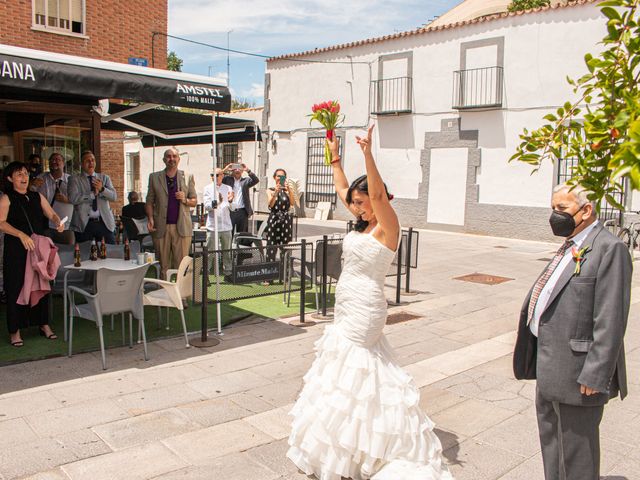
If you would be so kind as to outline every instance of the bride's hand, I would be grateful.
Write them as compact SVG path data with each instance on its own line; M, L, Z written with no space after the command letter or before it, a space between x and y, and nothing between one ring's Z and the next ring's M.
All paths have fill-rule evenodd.
M338 158L339 156L339 144L337 135L334 134L332 139L326 139L330 151L332 156L332 160Z
M374 125L372 125L368 128L367 135L364 139L356 135L356 140L364 154L370 154L371 152L372 136L372 132L374 128Z

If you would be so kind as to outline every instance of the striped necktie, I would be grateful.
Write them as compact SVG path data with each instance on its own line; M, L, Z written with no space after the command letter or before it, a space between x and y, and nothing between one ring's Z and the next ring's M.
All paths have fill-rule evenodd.
M528 308L528 319L527 324L529 324L533 317L536 305L540 295L546 284L569 248L574 244L573 240L566 240L561 246L556 253L551 262L536 283L533 289Z

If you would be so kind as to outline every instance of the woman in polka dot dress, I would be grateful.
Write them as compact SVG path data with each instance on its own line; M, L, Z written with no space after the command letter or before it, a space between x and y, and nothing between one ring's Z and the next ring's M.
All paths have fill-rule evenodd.
M287 175L285 170L279 169L274 172L275 188L267 189L267 196L270 213L267 222L266 235L267 245L282 245L290 243L292 239L292 216L288 213L295 200L294 194L286 180ZM267 255L272 262L275 259L276 249L268 249Z

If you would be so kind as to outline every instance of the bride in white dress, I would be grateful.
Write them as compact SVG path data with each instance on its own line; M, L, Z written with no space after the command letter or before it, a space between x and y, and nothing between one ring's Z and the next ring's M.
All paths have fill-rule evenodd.
M344 266L336 289L335 322L325 328L323 336L316 342L316 359L304 379L304 386L290 414L294 417L287 455L302 471L321 480L338 480L342 478L382 480L453 480L443 462L441 442L433 432L434 424L419 410L419 392L411 377L396 363L393 352L382 332L387 319L387 304L384 292L384 279L397 250L401 231L397 216L390 203L390 198L371 153L371 125L366 138L355 137L364 154L367 175L358 178L350 187L341 166L337 140L329 141L336 191L340 198L358 219L356 230L345 237L343 246Z

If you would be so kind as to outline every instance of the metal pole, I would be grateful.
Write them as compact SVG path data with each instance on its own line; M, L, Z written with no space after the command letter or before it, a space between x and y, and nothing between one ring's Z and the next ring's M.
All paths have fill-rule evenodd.
M405 276L406 283L405 288L405 292L410 292L410 280L411 262L412 240L413 231L413 227L409 227L408 231L407 242L407 249L405 257Z
M302 238L301 243L301 279L300 302L300 323L304 324L305 322L306 291L306 274L305 276L306 268L306 240Z
M402 235L400 238L400 243L398 247L397 262L397 268L396 291L396 304L401 304L400 294L401 296L401 286L402 264L402 256L403 246Z
M201 309L201 341L204 345L207 343L208 325L207 326L208 282L208 253L206 247L202 251L202 295L201 302L202 300Z
M229 48L230 44L230 33L234 30L231 30L227 31L227 85L229 88L230 84L230 52Z
M205 347L214 346L220 343L219 339L215 338L207 339L207 314L208 292L209 281L208 276L208 250L206 243L202 250L203 271L202 278L202 331L201 340L190 342L194 347ZM222 335L221 328L221 311L219 290L218 259L218 237L217 216L214 208L214 232L215 252L214 257L216 264L215 277L216 275L216 306L218 335ZM212 134L213 156L213 170L214 174L217 165L216 146L216 120L215 115L212 115ZM214 178L214 199L217 199L217 175ZM194 259L195 257L195 247L194 249Z
M322 285L321 289L322 297L322 317L327 315L327 259L327 252L328 236L323 234L322 255L323 253L322 264Z
M218 222L216 208L214 208L214 247L216 252L214 256L215 265L216 287L216 304L217 326L217 335L223 335L221 325L220 285L219 264L219 250L220 248L219 241ZM215 115L212 115L212 135L213 157L213 172L216 173L217 163L217 152L216 129L216 119ZM214 178L213 186L214 196L214 206L218 206L218 200L219 196L217 184L217 174Z

